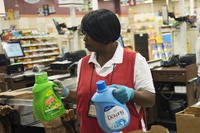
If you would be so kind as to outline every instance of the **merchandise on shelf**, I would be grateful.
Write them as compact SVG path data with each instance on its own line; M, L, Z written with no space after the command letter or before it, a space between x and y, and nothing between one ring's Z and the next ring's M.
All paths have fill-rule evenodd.
M24 65L25 69L32 69L33 66L37 64L44 65L44 66L48 65L52 62L56 60L55 59L60 53L58 45L56 41L52 36L47 35L43 35L39 36L25 36L12 38L18 41L20 41L22 49L23 49L25 55L26 56L22 57L15 58L15 62L22 62Z
M168 60L172 55L173 54L172 47L172 34L170 33L164 33L166 34L158 35L152 35L150 36L148 41L149 55L150 60L160 59L164 60Z

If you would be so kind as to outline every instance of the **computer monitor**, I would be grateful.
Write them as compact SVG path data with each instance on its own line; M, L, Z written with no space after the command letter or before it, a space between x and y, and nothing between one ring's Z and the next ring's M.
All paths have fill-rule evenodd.
M2 42L3 49L5 53L5 54L7 57L8 58L23 57L24 55L23 49L22 48L20 42Z
M53 20L53 21L55 25L56 29L59 35L60 34L61 35L65 33L66 32L62 29L67 27L66 26L64 23L60 24L54 19Z

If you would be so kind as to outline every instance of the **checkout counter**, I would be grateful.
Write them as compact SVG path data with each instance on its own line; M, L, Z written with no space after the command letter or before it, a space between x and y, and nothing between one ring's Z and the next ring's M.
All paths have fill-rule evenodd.
M14 110L15 115L10 120L10 114L7 114L8 117L0 116L0 132L4 132L11 133L11 132L18 133L28 133L26 132L32 133L39 132L43 133L43 132L47 133L62 132L65 130L70 133L74 133L78 130L78 126L76 118L75 93L76 95L76 76L77 62L70 62L62 61L58 62L58 61L51 64L50 67L43 68L42 71L47 71L49 80L53 80L58 79L70 90L70 95L66 99L62 99L64 104L66 108L66 113L60 118L54 122L45 123L41 123L34 118L32 108L33 97L32 92L32 87L35 81L35 75L36 71L33 70L23 71L22 66L24 66L19 64L10 66L8 69L4 63L0 68L4 68L6 69L1 69L0 74L0 106L8 106L13 109L10 110L12 115ZM7 124L3 123L5 118L6 118ZM11 129L8 131L4 131L4 129ZM75 54L72 59L74 60ZM4 126L2 129L2 125ZM0 112L1 114L1 107ZM9 70L9 74L8 71Z
M0 93L0 105L8 105L18 112L19 116L19 121L18 125L33 127L44 127L44 124L42 124L33 117L32 106L33 97L32 94L32 87L35 81L35 71L33 70L25 71L24 73L23 63L19 64L20 63L15 63L10 65L9 59L11 59L24 56L24 53L19 42L5 42L3 46L6 56L2 54L3 58L0 58L0 67L5 66L3 67L7 69L0 69ZM64 56L56 58L56 62L50 64L50 68L43 70L47 72L50 80L58 79L62 81L64 85L68 87L71 93L72 97L69 96L67 99L63 99L63 103L67 103L66 108L71 110L76 109L73 94L75 94L76 84L76 74L77 64L78 60L86 55L86 53L83 49L79 51L69 52L64 54ZM23 131L13 131L16 133L23 133ZM64 116L63 119L66 120L70 120L66 117L68 116ZM25 131L30 133L32 131ZM50 125L53 126L57 123ZM51 127L48 124L47 127ZM12 43L12 45L8 44ZM69 129L73 130L72 128ZM1 122L0 126L1 127ZM1 133L1 128L0 130Z
M0 76L0 87L4 89L1 90L3 91L10 90L14 90L28 87L33 86L34 82L34 75L35 73L34 68L33 66L33 70L24 71L24 68L23 63L18 63L10 64L8 58L11 58L24 56L24 54L22 50L19 42L11 42L9 43L15 44L19 51L15 53L16 55L10 54L13 52L6 47L8 47L12 46L7 44L7 43L4 44L4 48L7 56L0 54L0 57L2 56L2 58L0 58L0 67L1 68L0 72L1 73L8 73ZM77 51L65 53L62 57L57 57L55 62L52 62L47 68L43 68L42 72L43 71L46 71L48 74L48 76L54 75L61 74L69 73L70 75L65 77L67 78L71 76L72 77L76 76L77 64L80 59L85 56L86 56L86 51L84 50L81 50ZM2 83L4 87L5 88L1 87L1 86ZM6 85L2 82L6 82L7 83ZM1 66L4 66L3 69L2 68ZM5 70L3 71L1 71L1 70Z
M3 105L8 105L12 107L14 107L12 108L18 112L18 114L19 118L14 118L17 119L18 119L19 123L18 122L17 126L29 127L42 128L44 127L46 133L49 131L47 131L50 127L48 124L48 129L45 128L44 124L40 123L39 121L34 118L32 108L33 97L32 92L32 87L25 87L25 88L9 91L4 92L0 93L0 104ZM70 130L75 130L74 121L72 125L70 122L70 120L75 120L75 108L76 110L75 101L75 96L74 98L76 91L76 77L70 77L70 74L66 73L68 74L64 74L49 76L50 81L51 80L58 79L66 86L67 86L70 91L71 95L66 99L63 99L63 103L66 103L66 112L68 113L72 113L70 114L70 118L67 116L66 116L67 114L64 116L65 122L64 122ZM20 133L24 131L20 130L19 131L15 131L16 133L20 132ZM65 117L66 118L68 119L66 121ZM73 117L72 115L73 113Z
M7 84L7 89L14 90L15 90L28 87L33 86L35 81L35 72L34 72L31 70L27 71L26 71L22 73L9 75L8 74L4 74L2 78L4 78L4 79ZM54 79L59 78L67 78L71 77L71 74L66 70L60 70L44 69L46 70L43 70L47 72L49 76L51 76L50 78Z

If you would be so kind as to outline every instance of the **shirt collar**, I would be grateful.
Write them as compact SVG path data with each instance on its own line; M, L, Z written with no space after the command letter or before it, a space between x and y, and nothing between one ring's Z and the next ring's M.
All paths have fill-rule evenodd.
M122 63L123 59L123 51L124 53L123 48L119 43L121 43L117 41L118 45L117 44L117 48L114 54L114 55L109 61L113 63L114 64L118 64ZM94 52L92 52L89 60L88 63L92 63L91 62L95 64L99 64L98 63L96 59L96 53Z

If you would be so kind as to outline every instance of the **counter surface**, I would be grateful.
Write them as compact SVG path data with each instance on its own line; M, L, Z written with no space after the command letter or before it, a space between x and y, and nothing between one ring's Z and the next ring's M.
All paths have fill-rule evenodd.
M32 126L43 127L43 126L39 121L34 118L32 108L33 96L29 94L32 94L32 87L26 87L28 88L24 88L8 92L6 92L0 93L0 103L3 104L9 105L13 107L19 112L20 118L20 125L27 126ZM75 92L76 90L76 77L72 77L74 78L69 78L62 80L62 82L70 91L71 92ZM12 94L16 94L20 92L26 92L22 95L16 96L12 96L10 95ZM6 93L8 94L6 97ZM12 93L10 94L8 93Z

